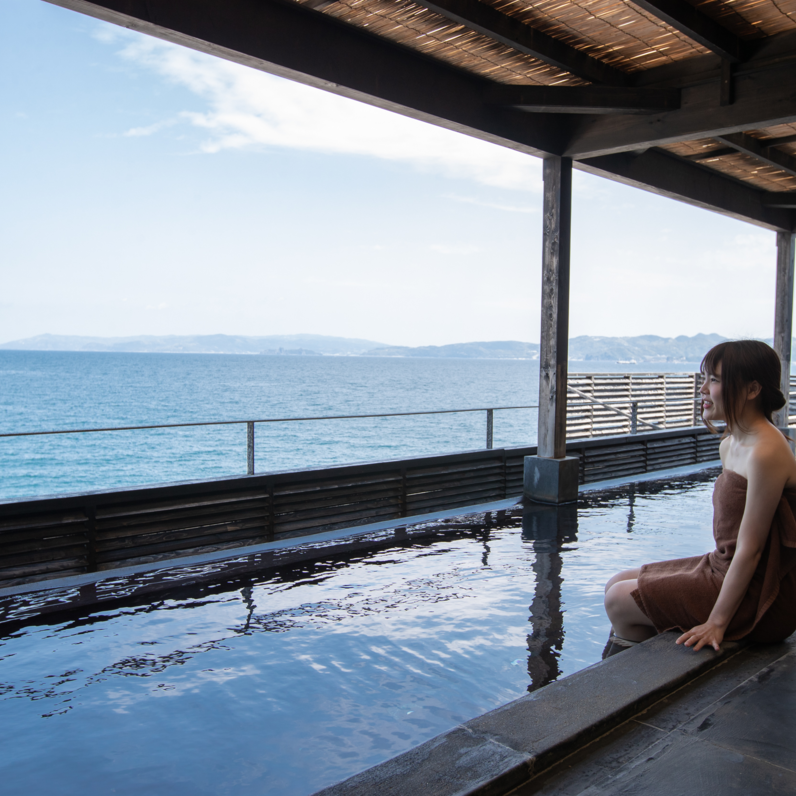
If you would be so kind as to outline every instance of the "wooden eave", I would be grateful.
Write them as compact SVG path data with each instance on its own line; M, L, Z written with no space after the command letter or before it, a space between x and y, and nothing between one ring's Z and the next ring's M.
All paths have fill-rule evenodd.
M791 196L796 194L796 0L536 0L183 0L49 0L53 3L167 40L538 156L561 155L573 158L576 167L777 230L794 231L796 215ZM779 191L788 199L771 200Z

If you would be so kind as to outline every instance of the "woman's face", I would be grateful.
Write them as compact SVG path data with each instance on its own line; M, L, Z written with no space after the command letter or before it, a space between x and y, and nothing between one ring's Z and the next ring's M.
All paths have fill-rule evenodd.
M717 363L715 372L707 374L704 378L700 391L702 401L701 406L703 419L712 422L725 420L724 411L721 394L721 363Z

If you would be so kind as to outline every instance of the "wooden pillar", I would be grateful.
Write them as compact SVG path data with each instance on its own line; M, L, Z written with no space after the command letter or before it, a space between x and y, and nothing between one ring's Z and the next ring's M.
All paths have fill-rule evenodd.
M777 232L777 256L775 317L773 346L780 358L782 366L781 388L786 398L786 404L774 417L776 425L784 429L788 427L791 359L794 283L794 235L789 232Z
M538 457L562 459L566 453L566 423L570 258L571 204L572 196L572 159L548 156L544 161L543 172L544 176L542 282L538 435Z
M525 457L523 497L529 501L557 504L573 501L578 498L579 458L566 456L566 429L571 213L572 187L572 159L553 156L545 158L543 167L544 183L541 323L538 432L537 455Z

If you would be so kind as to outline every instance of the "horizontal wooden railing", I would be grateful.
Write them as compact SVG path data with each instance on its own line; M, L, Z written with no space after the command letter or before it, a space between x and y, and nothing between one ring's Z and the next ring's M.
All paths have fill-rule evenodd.
M394 520L508 498L519 498L522 493L524 456L536 454L535 446L472 451L446 455L154 486L0 502L0 587L83 573L98 572L185 556L239 548L385 520ZM580 458L580 483L588 483L717 459L719 439L702 427L569 442L567 452Z

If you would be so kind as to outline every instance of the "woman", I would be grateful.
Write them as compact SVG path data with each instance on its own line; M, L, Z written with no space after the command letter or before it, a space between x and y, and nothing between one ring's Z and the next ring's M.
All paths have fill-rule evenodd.
M704 381L700 390L703 422L715 433L714 422L723 420L727 427L719 448L723 471L717 480L713 492L715 550L704 556L654 563L617 574L608 581L605 591L605 607L612 624L612 633L604 658L660 632L676 629L682 632L676 642L697 650L709 645L718 651L722 640L780 641L796 631L796 460L785 437L772 423L772 413L786 404L780 388L781 361L771 347L758 341L723 342L709 351L701 365Z

